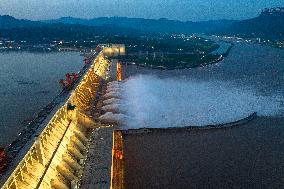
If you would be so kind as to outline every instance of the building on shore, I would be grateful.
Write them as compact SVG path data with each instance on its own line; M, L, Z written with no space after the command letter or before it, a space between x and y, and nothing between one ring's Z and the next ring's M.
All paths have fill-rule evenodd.
M98 47L103 50L103 53L107 56L116 56L125 55L125 45L123 44L99 44Z

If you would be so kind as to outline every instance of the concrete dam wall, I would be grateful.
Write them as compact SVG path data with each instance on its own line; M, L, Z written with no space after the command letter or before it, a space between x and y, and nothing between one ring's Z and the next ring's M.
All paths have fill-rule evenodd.
M31 142L26 145L17 156L11 166L13 166L2 178L2 189L24 189L41 188L45 189L50 188L62 189L73 188L77 188L80 184L80 178L82 175L82 168L84 164L90 138L90 131L97 126L90 113L93 104L93 100L96 96L101 82L107 78L109 62L102 53L99 53L93 61L89 69L74 90L72 90L66 102L61 103L56 111L44 123L43 129L34 136Z

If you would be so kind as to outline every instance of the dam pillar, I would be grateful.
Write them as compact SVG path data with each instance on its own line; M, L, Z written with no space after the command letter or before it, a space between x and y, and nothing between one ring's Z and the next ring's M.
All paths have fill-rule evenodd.
M67 147L68 151L75 156L76 159L79 160L84 158L83 154L72 144L69 144Z
M78 162L71 157L69 156L71 155L65 154L64 154L62 158L70 167L76 171L80 170L82 167Z
M66 184L61 181L57 179L52 179L51 182L51 186L56 189L69 189L69 188Z
M63 161L59 164L61 165L57 165L56 170L67 180L71 183L71 181L77 179L77 178L74 174L72 168L68 167L70 166L68 165Z
M79 130L78 130L74 132L76 137L77 137L81 140L83 144L87 144L88 140L84 134L85 133L83 133Z
M81 139L79 139L74 135L72 136L71 137L71 141L76 144L76 145L79 149L81 151L86 151L86 147L85 146L80 140Z
M43 165L45 165L45 159L43 151L43 148L40 138L37 138L35 142L35 145L37 153L38 161Z

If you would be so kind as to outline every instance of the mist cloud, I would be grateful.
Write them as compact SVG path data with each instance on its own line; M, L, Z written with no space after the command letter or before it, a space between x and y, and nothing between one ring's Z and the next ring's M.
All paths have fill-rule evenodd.
M115 86L118 90L111 90L111 92L105 95L107 99L103 102L108 102L104 109L113 112L119 112L123 114L123 122L125 128L135 128L152 127L150 128L167 127L198 126L230 122L243 118L256 111L260 115L276 115L280 113L281 109L280 97L269 97L257 96L251 90L243 88L230 88L228 83L219 81L203 82L187 79L161 79L155 76L143 75L130 78L126 81L121 83L110 84L109 87Z

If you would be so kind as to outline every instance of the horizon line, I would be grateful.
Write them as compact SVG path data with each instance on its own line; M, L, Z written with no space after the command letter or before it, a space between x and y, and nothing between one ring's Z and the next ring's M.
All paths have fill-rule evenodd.
M12 15L6 14L1 15L0 13L0 17L7 16L11 17L18 20L22 20L40 22L45 21L58 20L64 18L69 18L85 20L90 20L102 18L119 18L136 19L154 20L158 21L159 20L164 20L182 22L184 23L189 22L195 22L193 23L201 22L218 21L226 20L227 21L240 21L248 19L254 18L256 17L250 17L243 19L228 19L224 18L216 19L200 20L200 21L187 20L171 19L163 17L157 18L151 18L135 17L117 16L104 16L89 18L78 17L68 16L64 16L48 19L34 19L20 18ZM259 14L258 15L259 17Z

